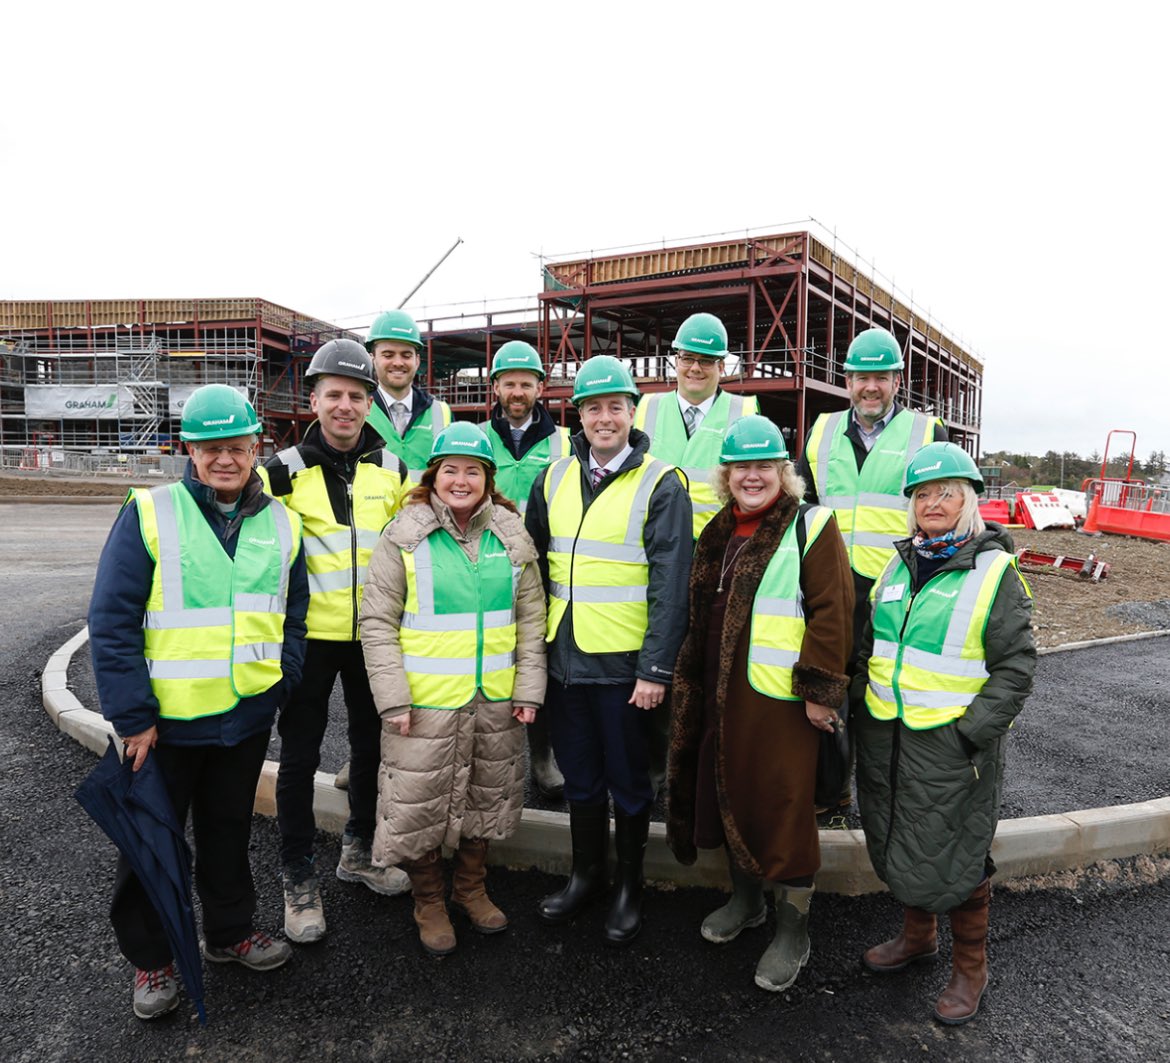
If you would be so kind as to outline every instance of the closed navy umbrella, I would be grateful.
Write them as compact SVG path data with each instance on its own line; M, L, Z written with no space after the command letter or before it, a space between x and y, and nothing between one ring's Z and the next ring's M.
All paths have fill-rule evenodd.
M75 792L77 800L130 863L161 921L185 987L195 1004L201 1024L207 1023L203 999L202 965L193 907L191 883L191 855L183 831L178 824L163 779L153 757L148 755L137 772L132 771L132 760L122 760L112 737L107 752Z

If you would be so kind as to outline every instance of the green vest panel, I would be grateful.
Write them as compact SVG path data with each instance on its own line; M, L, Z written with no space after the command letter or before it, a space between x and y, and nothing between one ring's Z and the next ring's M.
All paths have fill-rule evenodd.
M281 659L290 567L301 545L301 519L276 501L240 523L234 560L230 558L190 492L180 483L132 491L144 543L155 563L144 621L144 653L152 687L163 718L187 720L227 712L242 698L262 693L282 679Z
M441 400L435 399L423 414L408 428L405 438L399 436L388 416L382 411L376 400L372 405L368 417L369 422L383 439L387 448L403 461L408 471L408 477L412 485L417 486L427 465L436 435L452 423L452 414L449 405Z
M550 464L566 456L569 452L569 429L564 427L557 427L553 434L539 442L518 459L489 421L479 425L491 443L496 464L495 483L498 490L506 497L515 503L521 514L525 513L531 487L542 470Z
M515 597L522 568L512 565L501 542L490 530L485 530L479 544L478 560L474 565L456 541L444 529L435 530L412 551L401 550L408 585L399 635L413 706L456 710L472 700L478 688L489 701L510 700L514 688L516 636Z

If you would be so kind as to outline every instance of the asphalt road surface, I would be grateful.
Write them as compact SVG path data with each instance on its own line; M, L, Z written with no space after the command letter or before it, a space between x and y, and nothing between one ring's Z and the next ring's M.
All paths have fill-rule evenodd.
M141 1023L130 1013L131 971L117 951L106 915L114 859L112 847L71 797L96 758L55 730L40 704L39 673L50 653L82 624L96 558L114 507L0 505L0 683L5 705L0 717L0 906L0 1060L546 1060L1044 1060L1170 1060L1170 859L1125 861L1040 882L1003 884L993 898L990 945L992 980L980 1016L964 1028L942 1028L929 1019L931 1004L947 979L948 940L937 964L882 978L862 972L858 953L895 930L897 914L888 896L815 898L811 961L793 990L774 996L755 989L751 974L771 927L750 930L727 947L708 946L698 935L698 923L721 899L711 890L653 890L648 893L646 927L634 946L621 952L602 948L600 908L565 928L545 929L535 917L535 901L560 881L536 871L491 871L488 885L513 922L505 935L479 938L458 922L459 952L439 962L419 950L407 899L386 899L331 879L324 886L330 935L270 975L216 966L205 973L210 1024L201 1030L187 1005L154 1024ZM1068 684L1028 705L1075 704L1071 692L1091 683L1078 726L1065 725L1061 745L1047 748L1038 729L1035 760L1094 765L1111 749L1109 776L1148 775L1143 787L1160 784L1148 762L1165 761L1166 641L1156 640L1139 653L1116 647L1045 658L1043 682ZM252 847L261 925L275 929L282 919L275 824L257 816ZM1065 770L1052 764L1036 787L1049 796ZM321 835L318 847L327 863L337 852L337 838ZM1136 720L1138 734L1105 726L1113 718ZM1110 790L1122 794L1133 789L1123 777Z

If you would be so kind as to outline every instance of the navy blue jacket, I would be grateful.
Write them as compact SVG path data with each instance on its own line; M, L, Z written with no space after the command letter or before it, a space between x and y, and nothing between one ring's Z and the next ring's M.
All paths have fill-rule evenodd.
M231 711L190 720L160 719L158 702L150 685L144 651L143 623L155 566L142 538L136 504L132 500L123 507L112 528L100 558L88 618L92 661L102 713L123 739L157 726L160 742L175 745L233 746L258 733L270 730L278 710L299 681L303 670L309 592L304 549L299 551L291 568L282 653L282 681L259 695L241 699ZM245 490L239 513L230 524L214 504L214 491L194 478L194 468L189 461L183 480L229 556L234 557L241 518L257 513L273 501L262 491L260 477L254 473Z

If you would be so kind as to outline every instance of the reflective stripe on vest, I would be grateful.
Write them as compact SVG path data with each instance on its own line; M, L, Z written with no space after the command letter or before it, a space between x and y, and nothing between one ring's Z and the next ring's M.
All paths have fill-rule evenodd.
M516 636L515 597L522 568L512 565L500 540L489 530L485 530L479 544L478 560L474 565L456 541L445 530L437 529L410 551L400 549L406 573L406 594L399 635L412 702L416 707L456 709L472 701L478 688L491 701L510 699L514 688Z
M259 694L276 684L282 676L281 659L290 567L301 544L301 519L276 500L240 523L234 560L230 558L190 492L179 483L133 491L143 540L155 563L144 619L144 653L152 689L159 703L161 718L188 720L228 712L242 698Z
M743 416L760 412L756 397L721 391L693 435L689 439L676 395L674 391L645 395L639 400L634 426L650 436L649 452L655 457L681 468L687 477L693 517L693 537L697 540L703 529L723 506L709 481L712 472L718 465L724 436L729 425Z
M367 420L384 440L387 449L400 458L407 467L409 480L412 486L417 486L427 465L433 445L434 437L451 423L452 415L449 405L445 402L435 399L431 404L407 430L405 437L399 436L390 419L375 400L371 407ZM438 410L438 422L436 426L434 412Z
M793 669L799 658L805 631L803 600L800 581L803 556L797 557L798 546L797 525L794 519L786 530L762 577L753 601L748 656L748 677L750 685L760 693L781 700L802 700L792 693ZM804 555L812 545L833 515L827 507L810 506L803 515L806 537Z
M1017 568L1014 555L992 549L976 555L974 569L943 572L933 577L910 599L911 574L900 556L887 567L871 592L874 638L866 701L871 716L885 720L901 717L906 726L917 730L942 726L962 716L988 679L984 653L984 634L995 596L1006 571ZM1029 595L1027 584L1019 577Z
M496 465L495 480L496 488L516 505L521 515L525 514L531 487L542 470L553 462L561 459L569 453L569 428L557 426L551 435L539 441L518 459L490 422L479 424L492 445Z
M359 460L348 492L352 524L338 523L329 494L325 471L319 464L308 468L298 448L291 447L277 453L276 457L289 471L292 493L278 497L302 517L310 599L307 617L308 638L329 641L354 641L359 638L358 616L369 557L384 527L400 509L404 484L398 470L398 458L387 449L383 449L381 464ZM267 472L260 470L267 490L270 482Z
M859 471L852 442L846 435L851 414L850 409L822 416L816 421L805 451L820 504L833 508L854 570L864 578L875 579L894 555L893 541L905 537L908 500L902 493L910 457L933 439L936 417L903 409L880 432Z
M603 503L584 507L581 486L581 464L575 456L551 465L544 482L550 537L548 552L550 591L547 641L552 641L571 603L574 641L580 650L589 653L627 652L640 650L647 630L649 569L643 538L651 494L664 475L678 472L669 464L648 457L638 467L611 475L605 482Z

